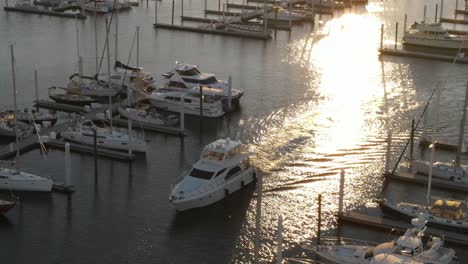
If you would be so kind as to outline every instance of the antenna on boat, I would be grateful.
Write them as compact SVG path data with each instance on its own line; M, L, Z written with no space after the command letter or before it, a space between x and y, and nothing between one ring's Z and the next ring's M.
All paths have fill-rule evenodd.
M19 157L19 136L18 132L17 113L17 107L16 90L16 86L15 69L15 65L14 52L13 45L14 44L10 45L11 57L12 77L13 94L14 102L14 122L15 126L16 146L16 159L20 158ZM16 162L15 163L15 167L17 167Z

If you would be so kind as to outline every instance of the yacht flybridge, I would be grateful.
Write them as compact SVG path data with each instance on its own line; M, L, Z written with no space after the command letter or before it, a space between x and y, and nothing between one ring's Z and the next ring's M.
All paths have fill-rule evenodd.
M427 23L423 21L419 23L415 22L404 34L403 40L403 44L408 45L412 45L430 47L434 48L457 49L461 49L463 50L468 49L468 37L458 36L452 35L448 33L441 23Z
M228 83L222 80L218 80L214 74L208 73L204 73L199 70L196 65L186 64L178 64L175 69L162 75L164 77L156 81L156 88L168 88L178 90L187 90L200 87L216 88L222 90L222 97L223 101L227 100L228 96ZM243 96L243 91L236 89L231 89L231 98L233 103L238 103L240 98Z
M88 145L94 145L94 134L93 129L96 129L97 139L97 143L98 147L102 147L111 149L122 150L127 150L131 147L133 151L138 152L146 152L147 148L146 142L142 139L133 136L130 138L128 134L123 132L116 131L115 129L110 129L98 127L90 120L86 120L73 128L69 128L69 129L61 133L62 137L69 141L75 142Z
M254 180L255 176L255 172L249 161L249 153L243 153L241 149L241 142L232 140L228 139L220 139L207 145L202 152L201 159L194 164L192 169L189 174L178 179L172 189L169 198L170 203L179 211L206 206L221 200L230 194L242 188Z
M318 255L321 260L325 260L327 263L344 264L395 264L399 263L418 264L432 263L433 264L448 264L457 263L454 250L443 247L443 241L439 238L433 237L431 241L424 243L422 239L427 221L427 215L422 214L412 220L413 228L407 230L404 235L399 237L397 240L380 244L376 246L369 246L370 243L358 243L357 241L353 243L333 244L303 247L312 251Z

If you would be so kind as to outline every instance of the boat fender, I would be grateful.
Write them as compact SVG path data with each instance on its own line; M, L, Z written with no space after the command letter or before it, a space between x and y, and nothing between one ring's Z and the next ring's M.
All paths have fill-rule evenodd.
M229 196L229 190L227 189L224 190L225 194L225 197Z

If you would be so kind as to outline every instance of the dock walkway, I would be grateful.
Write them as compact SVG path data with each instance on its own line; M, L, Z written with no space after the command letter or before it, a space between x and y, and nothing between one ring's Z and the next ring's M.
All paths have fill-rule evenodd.
M428 53L412 51L398 49L382 48L384 49L379 49L380 55L399 56L404 57L408 57L424 59L440 61L453 63L455 60L455 63L464 64L468 64L468 57L459 57L455 59L454 56L441 55L437 54Z
M70 18L86 19L86 15L82 13L76 13L78 14L59 12L51 10L43 10L36 7L30 6L21 6L11 7L7 6L3 8L5 9L4 10L8 12L13 12L30 13L35 14L52 16Z

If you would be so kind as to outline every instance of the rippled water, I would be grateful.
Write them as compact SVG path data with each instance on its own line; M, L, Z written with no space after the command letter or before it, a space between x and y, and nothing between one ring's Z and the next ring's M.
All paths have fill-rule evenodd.
M145 132L145 137L151 140L149 154L131 164L104 159L100 160L99 177L95 181L92 156L72 154L73 178L77 191L69 198L60 194L21 194L22 204L0 219L0 258L13 263L202 263L247 263L252 261L256 204L253 186L213 206L179 214L168 204L167 196L172 182L195 162L203 146L219 137L229 136L243 141L254 153L253 159L256 166L265 173L262 209L262 258L265 263L274 259L276 223L279 214L284 215L285 256L304 256L298 246L314 237L317 218L316 200L319 193L323 195L324 207L323 213L324 229L334 235L338 224L334 215L337 209L339 174L343 168L346 173L345 210L362 210L372 213L379 213L372 201L380 192L383 180L380 174L384 171L387 133L390 129L393 136L392 165L407 139L412 118L417 118L438 82L444 83L437 134L441 139L456 142L466 83L467 66L405 58L378 57L381 24L386 23L384 45L393 46L394 21L403 22L404 12L408 13L408 24L421 19L424 4L428 5L428 17L433 20L435 1L371 1L368 5L337 13L333 18L317 16L315 29L308 25L296 26L291 33L277 31L277 38L267 42L153 29L151 24L154 20L154 1L119 15L119 59L127 60L136 25L141 27L140 63L148 71L163 73L177 61L197 64L202 71L214 72L220 79L232 75L234 86L246 90L239 111L217 120L203 121L201 134L197 118L187 119L188 136L182 141L178 138ZM27 107L34 100L33 69L38 68L41 98L47 98L47 86L64 84L69 75L76 71L75 20L0 11L0 81L1 91L0 104L11 105L12 98L8 43L15 43L20 106ZM20 164L25 170L63 180L63 152L51 150L46 160L36 150L21 156ZM91 17L78 23L80 38L80 52L84 58L85 73L94 73L94 21ZM385 195L396 200L407 201L423 201L425 190L423 186L409 186L391 182ZM387 234L346 225L340 230L344 235L356 238L384 241L391 237ZM203 1L185 1L185 15L202 16ZM158 21L170 22L171 0L158 3ZM101 49L104 41L104 18L99 16L99 41ZM454 2L445 1L444 16L453 16ZM453 160L453 154L443 152L439 157L444 160ZM435 190L434 195L465 198ZM466 260L467 251L458 248L456 253ZM217 9L217 1L209 1L209 9ZM176 2L176 16L180 15L180 3ZM417 149L417 155L425 154L423 150ZM115 52L111 41L112 57Z

